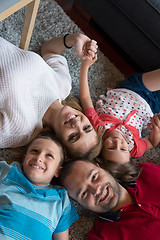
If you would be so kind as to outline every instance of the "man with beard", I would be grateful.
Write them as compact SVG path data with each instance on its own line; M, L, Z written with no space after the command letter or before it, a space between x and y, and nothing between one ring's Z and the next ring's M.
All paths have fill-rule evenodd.
M87 240L113 240L129 240L143 240L141 239L149 240L151 239L158 240L160 232L160 166L149 163L137 164L127 163L126 165L122 165L115 163L107 163L104 170L104 166L99 166L88 160L77 160L66 163L62 171L60 179L61 182L68 192L71 197L82 205L83 207L100 214L96 221L95 225L88 234Z

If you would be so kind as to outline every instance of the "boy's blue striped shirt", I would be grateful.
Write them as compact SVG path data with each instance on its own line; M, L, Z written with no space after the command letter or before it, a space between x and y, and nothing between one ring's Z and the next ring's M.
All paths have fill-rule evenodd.
M6 162L0 162L0 239L19 239L46 240L52 239L53 232L62 232L68 229L73 222L78 219L78 215L75 209L71 204L68 197L66 190L64 188L56 186L54 189L49 186L39 186L37 187L31 184L31 183L23 174L21 168L21 164L17 163L13 163L12 165L7 165Z

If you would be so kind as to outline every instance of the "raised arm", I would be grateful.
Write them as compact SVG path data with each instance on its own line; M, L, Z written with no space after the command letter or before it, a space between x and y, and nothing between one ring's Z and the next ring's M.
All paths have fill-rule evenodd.
M150 149L151 149L157 146L160 142L160 113L156 113L151 119L151 122L152 123L148 124L148 128L153 132L150 133L152 134L147 136L144 138L148 143Z
M87 35L79 34L73 34L69 35L66 35L64 39L64 36L55 38L53 38L43 44L41 48L41 53L42 57L47 54L50 53L61 54L66 48L67 47L75 47L76 52L80 57L82 56L84 51L83 48L86 43L91 39L86 36ZM66 47L65 44L64 46L64 41L66 45Z
M93 40L86 44L85 49L87 56L85 56L81 57L80 78L79 76L79 95L81 104L84 111L89 107L93 107L92 99L91 99L89 87L88 82L88 70L91 65L97 60L97 54L95 54L97 47L96 42Z
M156 70L144 73L142 77L142 80L146 88L151 91L156 91L160 90L160 69L158 69Z

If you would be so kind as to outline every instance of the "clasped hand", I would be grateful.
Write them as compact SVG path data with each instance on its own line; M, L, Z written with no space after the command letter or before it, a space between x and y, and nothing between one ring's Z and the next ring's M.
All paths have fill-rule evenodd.
M78 36L75 44L75 48L77 55L81 57L81 59L85 58L94 59L96 55L98 46L97 47L97 42L95 40L91 40L90 38L85 35L81 34L78 34Z

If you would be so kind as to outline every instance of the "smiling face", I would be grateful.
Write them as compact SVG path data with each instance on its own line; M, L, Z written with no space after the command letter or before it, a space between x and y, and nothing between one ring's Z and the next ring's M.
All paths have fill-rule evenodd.
M72 166L71 170L63 182L64 187L66 188L70 196L78 202L84 207L95 212L107 212L111 211L116 207L119 202L120 196L120 189L119 185L116 181L108 172L97 166L89 162L79 161L75 161Z
M122 135L122 134L115 130L110 132L109 132L104 135L103 141L102 154L103 160L108 160L118 162L122 164L126 163L130 161L130 153L128 149L128 145L125 139Z
M39 139L34 140L29 147L25 155L22 163L24 175L29 179L31 183L38 186L38 185L42 185L49 184L54 176L55 176L60 166L62 155L62 149L52 140L43 138L39 138Z
M60 109L56 116L54 120L54 129L56 133L56 134L62 141L65 146L69 149L71 153L80 152L80 150L82 154L85 154L92 148L96 145L98 141L98 137L96 131L95 131L87 117L81 112L74 109L68 106L64 106L64 107Z

